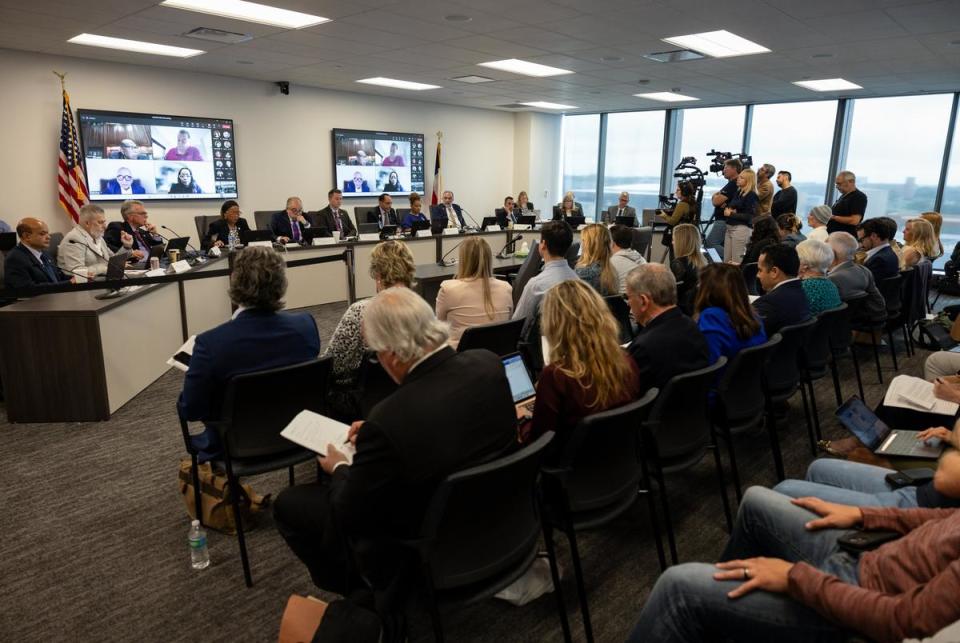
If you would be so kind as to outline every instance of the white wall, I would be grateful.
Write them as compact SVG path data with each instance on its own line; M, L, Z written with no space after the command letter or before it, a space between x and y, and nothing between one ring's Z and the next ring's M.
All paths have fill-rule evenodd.
M561 115L530 112L516 114L514 143L515 151L514 178L514 195L521 190L527 190L529 198L542 213L549 214L551 206L560 201L559 160L561 156Z
M543 191L557 192L544 178L555 174L559 151L559 116L522 114L526 135L517 141L512 113L293 86L289 97L280 95L273 83L0 49L0 140L3 146L0 169L5 189L0 204L0 218L12 224L26 215L46 220L54 232L69 229L70 221L57 202L56 173L61 106L59 82L50 70L66 71L72 107L234 119L236 129L239 200L251 223L253 210L282 209L286 196L300 195L310 211L324 207L333 179L331 129L336 127L424 133L426 193L432 190L437 130L443 131L443 187L454 190L458 201L478 218L501 206L503 196L526 188L534 202L544 202ZM193 215L219 213L219 201L185 202L147 202L151 220L187 234L195 234ZM517 152L528 163L543 167L534 172L528 167L515 170ZM375 204L375 198L345 200L345 207ZM119 218L118 202L107 202L108 219ZM549 136L536 151L525 149L536 137ZM397 198L394 205L405 208L405 199Z

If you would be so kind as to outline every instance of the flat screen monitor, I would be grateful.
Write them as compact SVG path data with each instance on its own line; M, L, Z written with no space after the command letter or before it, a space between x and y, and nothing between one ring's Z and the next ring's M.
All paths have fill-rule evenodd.
M343 192L344 197L368 197L384 193L396 196L405 196L413 192L424 193L424 138L423 134L340 129L333 129L335 183Z
M221 199L238 197L236 166L236 140L233 120L223 119L87 110L80 109L77 115L91 201L137 199L144 200Z

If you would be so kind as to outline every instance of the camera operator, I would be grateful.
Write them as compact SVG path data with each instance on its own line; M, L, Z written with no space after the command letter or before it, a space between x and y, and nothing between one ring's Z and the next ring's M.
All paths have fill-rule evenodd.
M712 195L711 201L714 207L713 222L710 232L706 239L706 245L723 251L726 258L724 246L726 237L726 217L724 212L726 205L738 194L737 179L743 168L742 163L739 159L729 159L723 162L722 174L727 180L727 184L719 191Z
M781 214L790 213L796 214L796 210L798 199L797 189L792 186L792 174L788 171L781 170L776 176L776 182L780 189L774 196L772 206L771 213L775 218Z
M674 194L677 200L672 210L666 211L659 209L655 212L668 227L664 233L662 241L663 245L669 249L671 261L673 259L672 246L672 231L676 225L685 223L696 224L697 218L696 189L690 181L679 181Z
M739 173L736 183L738 190L723 212L727 223L724 244L724 261L739 263L744 253L747 242L751 235L753 221L757 214L759 200L756 187L756 173L749 168Z
M767 163L762 165L757 171L757 189L759 200L758 215L771 214L774 192L774 188L771 179L776 173L775 167L771 164Z

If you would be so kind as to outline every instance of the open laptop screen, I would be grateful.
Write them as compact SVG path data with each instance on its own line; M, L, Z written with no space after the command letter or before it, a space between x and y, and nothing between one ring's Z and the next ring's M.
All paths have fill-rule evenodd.
M516 403L534 396L535 390L524 363L522 357L519 353L515 353L502 358L502 361L510 387L514 402Z
M858 396L851 396L836 412L836 418L865 445L871 450L877 448L890 431L889 427L868 408Z

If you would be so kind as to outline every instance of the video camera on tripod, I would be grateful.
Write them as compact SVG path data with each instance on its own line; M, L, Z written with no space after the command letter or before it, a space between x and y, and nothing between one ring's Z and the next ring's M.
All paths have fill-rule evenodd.
M743 168L748 168L752 166L752 156L745 153L740 153L720 152L712 149L706 154L710 157L712 157L709 171L713 173L721 173L723 169L724 163L728 160L737 159L741 161Z

